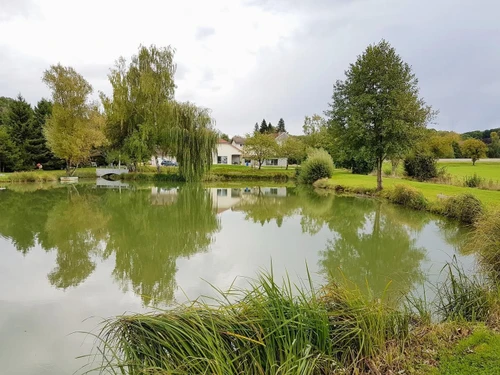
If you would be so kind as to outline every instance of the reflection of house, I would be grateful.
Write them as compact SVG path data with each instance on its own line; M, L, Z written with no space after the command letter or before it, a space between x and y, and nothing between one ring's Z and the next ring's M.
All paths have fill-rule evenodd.
M151 187L151 201L152 205L170 205L176 202L177 198L178 188L169 188L155 187Z
M214 205L217 209L217 213L221 213L231 208L235 205L241 201L242 195L242 189L238 188L212 188L209 189L212 196L213 201Z
M228 164L232 165L235 164L239 165L242 161L241 154L242 156L242 150L231 144L228 141L221 139L218 140L216 155L214 153L213 164Z
M258 196L264 196L287 197L287 187L247 187L245 188L210 188L209 190L212 196L213 202L217 210L217 213L221 213L227 210L232 209L242 202L252 202L256 200Z

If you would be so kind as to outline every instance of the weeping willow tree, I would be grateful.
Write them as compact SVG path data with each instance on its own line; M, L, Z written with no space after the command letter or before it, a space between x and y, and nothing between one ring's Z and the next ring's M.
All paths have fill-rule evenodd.
M179 163L181 175L188 181L198 180L209 167L216 147L216 134L213 127L213 121L207 109L200 108L190 103L177 103L174 99L175 89L174 76L176 69L173 59L175 51L170 47L159 48L153 45L149 47L140 46L138 54L133 56L129 65L123 57L118 60L108 76L113 89L112 97L108 97L101 93L101 98L107 117L107 135L111 143L111 150L116 151L126 156L134 166L145 161L158 154L175 156Z
M163 150L167 150L171 155L175 155L178 162L181 175L189 181L199 181L205 172L209 170L212 163L214 153L216 149L218 136L213 127L213 122L208 109L198 107L191 103L176 103L171 106L170 115L171 126L167 127L164 136L160 137L159 147Z

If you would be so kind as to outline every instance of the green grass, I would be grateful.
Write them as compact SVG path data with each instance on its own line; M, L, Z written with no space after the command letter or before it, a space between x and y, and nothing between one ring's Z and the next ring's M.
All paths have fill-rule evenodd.
M63 170L55 170L51 171L39 170L34 171L19 172L9 173L0 173L0 182L10 183L11 182L45 182L58 181L61 176L66 176L66 172ZM80 168L76 170L74 177L85 178L96 178L96 168Z
M449 196L468 193L475 196L487 207L500 206L500 192L470 188L441 184L421 182L397 178L383 177L383 184L384 188L392 189L397 185L401 184L410 186L416 188L422 192L426 199L430 202L439 202L439 195L444 195ZM356 175L344 170L336 170L332 178L324 183L323 187L328 188L334 188L337 184L351 189L367 189L376 190L376 177L371 175ZM498 166L500 169L500 162Z
M447 172L453 176L453 177L462 181L467 176L472 176L475 174L487 180L492 180L500 183L500 163L496 162L490 162L486 161L478 161L474 167L472 164L473 163L455 162L438 163L438 167L446 167Z
M286 169L282 167L262 167L262 169L254 168L238 165L213 165L210 171L203 177L203 181L208 182L243 180L254 180L286 182L294 178L296 173L294 168ZM146 181L183 181L178 173L178 169L174 167L161 167L159 175L155 167L147 166L141 168L138 172L122 175L121 179L125 180Z
M496 375L500 373L500 335L484 328L477 330L470 336L459 342L451 352L444 354L438 369L434 374L439 375Z

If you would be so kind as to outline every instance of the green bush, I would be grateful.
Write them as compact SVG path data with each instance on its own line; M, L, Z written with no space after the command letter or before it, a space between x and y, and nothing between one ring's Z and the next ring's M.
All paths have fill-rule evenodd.
M310 152L307 158L301 167L299 177L299 182L306 184L312 184L316 181L323 178L330 178L333 174L334 170L334 166L333 161L331 157L325 150L321 149L315 149Z
M472 194L461 194L456 196L450 197L444 201L444 205L443 214L448 217L452 218L457 219L464 223L471 224L475 222L483 213L483 207L481 201Z
M437 161L435 157L432 154L419 152L418 153L412 154L406 157L404 161L404 168L405 172L408 177L412 177L420 181L424 181L429 180L438 176Z
M466 176L464 179L464 186L467 187L474 188L481 187L479 186L483 183L484 179L476 174L472 175L474 176Z
M420 210L424 210L427 206L427 201L424 196L422 192L412 187L404 185L396 185L394 189L388 193L388 197L391 202L409 207L415 209Z

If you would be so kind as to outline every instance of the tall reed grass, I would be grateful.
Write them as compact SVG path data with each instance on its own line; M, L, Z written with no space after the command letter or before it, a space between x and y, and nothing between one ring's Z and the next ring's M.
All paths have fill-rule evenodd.
M409 332L409 320L407 314L390 309L381 301L371 301L358 291L351 291L334 284L317 291L310 284L308 288L296 287L287 277L282 284L276 282L271 273L261 275L245 289L234 288L224 293L220 291L215 304L198 301L162 313L124 316L106 321L99 337L98 352L102 354L101 373L126 374L216 374L221 375L244 374L298 375L331 374L338 370L350 372L364 368L370 358L382 351L389 340L403 344Z

